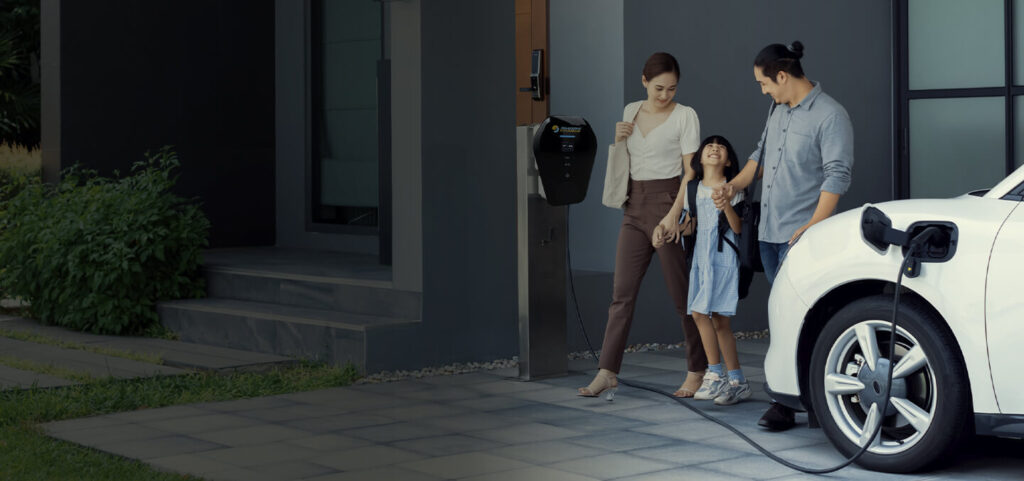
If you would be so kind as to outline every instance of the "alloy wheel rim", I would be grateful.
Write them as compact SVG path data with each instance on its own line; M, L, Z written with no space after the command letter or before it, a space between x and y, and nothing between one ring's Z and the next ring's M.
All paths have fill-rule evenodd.
M858 446L863 446L867 437L880 423L883 429L871 442L869 452L881 455L897 454L912 448L922 439L934 419L938 389L934 371L926 354L917 339L900 326L897 330L893 382L890 403L883 407L881 403L889 361L886 357L891 339L891 322L881 320L865 320L845 330L833 344L826 362L824 376L825 398L832 418L845 437Z

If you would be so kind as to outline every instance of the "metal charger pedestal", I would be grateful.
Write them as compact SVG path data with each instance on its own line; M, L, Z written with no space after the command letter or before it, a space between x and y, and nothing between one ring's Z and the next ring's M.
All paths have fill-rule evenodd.
M550 206L542 195L542 189L531 145L537 125L517 127L516 193L518 314L519 336L519 377L525 381L566 375L568 371L566 314L567 310L566 273L566 206Z

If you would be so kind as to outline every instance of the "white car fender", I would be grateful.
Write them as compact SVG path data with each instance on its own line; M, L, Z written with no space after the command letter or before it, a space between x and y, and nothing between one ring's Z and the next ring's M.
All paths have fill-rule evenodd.
M984 318L984 294L987 264L994 238L1001 222L1012 210L1014 202L970 196L952 199L909 200L888 202L876 206L892 219L892 228L904 230L917 221L948 221L957 225L958 235L955 256L945 263L923 263L920 277L903 279L903 285L927 301L945 320L959 343L970 378L974 407L977 412L997 412L987 357ZM796 361L797 345L807 311L826 295L837 287L861 280L880 280L895 283L903 257L900 247L890 246L883 255L863 241L860 229L861 208L842 213L813 226L790 250L773 285L769 306L770 326L772 341L765 363L767 381L773 391L794 395L799 395Z

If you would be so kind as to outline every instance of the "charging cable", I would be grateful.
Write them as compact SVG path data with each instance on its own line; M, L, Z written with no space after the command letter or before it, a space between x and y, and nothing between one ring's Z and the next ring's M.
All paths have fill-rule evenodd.
M629 381L619 377L618 381L624 385L662 395L676 402L697 414L723 427L736 435L770 459L794 470L810 474L827 474L843 469L856 461L868 450L875 438L879 436L882 428L882 419L878 420L877 425L872 430L872 436L864 438L864 444L859 451L840 464L833 467L821 468L808 467L796 464L774 454L731 425L706 413L692 404L665 391L645 384ZM897 337L897 313L903 276L909 264L918 256L918 252L930 239L941 232L935 227L929 227L918 234L909 242L909 246L899 270L894 297L888 357L890 361L894 360ZM595 361L599 359L587 334L575 292L570 249L569 226L569 206L566 208L566 256L571 292L576 311L576 316L590 353ZM890 362L889 365L882 406L878 406L878 416L883 416L890 399L893 370L896 362Z

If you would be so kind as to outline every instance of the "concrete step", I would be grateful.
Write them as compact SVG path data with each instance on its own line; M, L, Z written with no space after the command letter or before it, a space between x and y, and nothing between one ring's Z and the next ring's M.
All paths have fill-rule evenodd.
M158 312L164 325L181 336L182 341L297 357L342 365L351 362L367 372L385 369L402 356L401 352L395 353L394 346L413 340L420 324L417 318L390 317L233 299L209 298L163 302L158 305Z
M390 280L385 280L312 274L300 272L291 272L281 269L265 269L258 266L218 265L207 265L204 269L207 281L207 295L211 298L230 299L308 308L390 317L418 319L421 315L421 293L394 289Z

